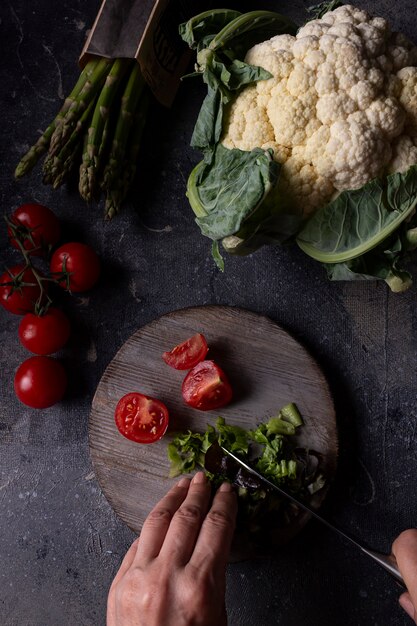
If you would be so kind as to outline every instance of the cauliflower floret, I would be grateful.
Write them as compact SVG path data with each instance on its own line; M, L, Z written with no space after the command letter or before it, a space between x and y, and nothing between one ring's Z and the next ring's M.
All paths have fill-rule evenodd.
M407 67L400 70L397 75L401 82L401 93L399 99L406 113L406 126L414 130L417 130L417 67Z
M338 120L346 118L357 109L356 103L349 97L345 94L340 93L338 94L326 94L318 101L316 109L317 113L317 117L322 124L330 124Z
M250 85L244 92L241 97L235 100L226 112L226 123L229 127L230 131L223 141L224 145L229 148L239 147L242 150L250 150L263 144L269 141L275 142L275 134L269 117L266 110L266 106L260 106L255 85Z
M381 168L381 162L385 165L388 161L391 154L389 144L381 138L380 133L359 119L354 119L352 115L349 120L341 120L333 123L330 127L324 126L310 139L306 150L319 175L326 176L332 181L335 188L339 190L360 187L370 179L376 176Z
M293 68L293 55L291 51L279 48L275 49L273 45L273 39L257 45L248 51L245 61L250 64L262 67L274 76L268 81L259 81L259 84L264 83L269 83L274 80L288 78Z
M392 98L387 98L373 101L366 111L366 114L369 121L370 125L378 129L390 140L400 135L403 129L406 115L404 110L398 106L397 102Z
M248 150L258 147L272 148L276 160L282 164L280 179L275 193L284 193L294 199L294 204L305 213L311 212L345 189L357 188L384 172L400 171L417 161L417 48L403 35L391 32L387 21L382 18L371 18L368 13L351 5L344 5L324 15L322 19L309 22L299 30L296 36L280 35L249 49L246 62L264 67L273 77L244 88L226 112L223 145Z
M334 24L336 22L349 22L353 24L359 24L363 22L369 22L371 18L367 12L351 5L344 5L337 8L333 11L327 13L323 16L322 20L330 24Z
M302 209L304 216L314 212L316 207L327 201L329 197L333 194L334 188L330 180L325 176L318 175L314 166L305 162L303 158L299 159L296 153L287 159L283 165L279 181L276 192L278 196L283 193L291 196L296 205Z
M397 139L397 140L393 145L393 156L390 162L388 170L389 173L404 172L412 165L417 163L417 147L410 136L404 135Z

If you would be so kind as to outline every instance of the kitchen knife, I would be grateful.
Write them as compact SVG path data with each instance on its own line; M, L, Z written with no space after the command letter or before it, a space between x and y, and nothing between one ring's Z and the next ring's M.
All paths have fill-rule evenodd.
M242 467L250 473L255 476L266 485L288 499L289 499L299 507L306 511L344 539L354 545L365 554L387 571L402 587L406 588L403 578L400 572L395 558L393 554L386 555L367 548L328 521L316 512L313 508L299 500L294 496L270 481L237 456L223 446L220 446L223 451Z

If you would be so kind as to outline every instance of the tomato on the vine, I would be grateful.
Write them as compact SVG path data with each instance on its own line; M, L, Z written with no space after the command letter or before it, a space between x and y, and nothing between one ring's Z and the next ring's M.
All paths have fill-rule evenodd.
M65 370L63 366L60 362L53 358L45 356L34 356L23 362L16 371L14 382L15 393L20 401L30 407L35 408L46 408L55 404L61 400L65 393L67 385L67 378Z
M37 304L41 304L41 289L31 268L24 265L17 265L10 268L0 276L0 302L5 309L12 313L22 315L34 311Z
M39 355L47 355L58 351L65 345L69 338L70 334L70 323L66 315L59 309L51 307L43 315L37 315L33 313L27 313L23 318L20 323L18 332L21 343L27 350Z
M232 388L223 370L213 360L205 360L197 364L194 368L189 371L184 380L182 386L182 395L184 400L188 405L200 410L212 410L220 408L226 405L231 401L233 393Z
M179 370L185 370L190 369L205 358L209 349L205 338L201 333L197 333L182 343L177 345L171 351L162 353L163 360L170 366Z
M120 399L116 407L115 414L115 420L117 428L122 435L131 440L140 443L152 443L162 438L165 433L168 426L169 418L168 408L159 400L136 392L132 392L127 394Z
M100 272L100 261L95 251L89 246L85 244L77 242L70 242L62 245L53 253L50 264L50 270L55 276L63 288L67 288L71 291L76 293L90 290L95 285L99 278Z
M36 256L42 256L49 249L57 244L61 235L61 229L59 220L51 210L45 206L37 203L28 203L22 205L12 213L10 220L14 226L8 226L8 234L11 245L19 250L19 246L17 239L21 241L24 248L30 254Z

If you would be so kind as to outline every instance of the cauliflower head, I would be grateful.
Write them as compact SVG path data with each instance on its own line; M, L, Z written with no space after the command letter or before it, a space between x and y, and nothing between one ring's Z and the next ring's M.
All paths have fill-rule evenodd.
M287 34L276 36L255 46L248 51L245 62L265 68L273 77L247 86L229 106L226 112L222 143L227 147L250 151L256 147L273 150L275 158L282 166L279 182L273 194L285 195L305 216L313 212L343 190L359 188L376 176L386 173L404 171L417 160L417 49L404 35L391 32L387 21L350 5L344 5L324 15L322 19L310 21L293 36Z

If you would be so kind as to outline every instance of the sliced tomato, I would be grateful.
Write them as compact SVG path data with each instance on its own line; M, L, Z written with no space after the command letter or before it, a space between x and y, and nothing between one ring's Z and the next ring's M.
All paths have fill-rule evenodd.
M208 346L205 337L201 333L197 333L182 343L174 347L171 351L163 353L162 358L169 366L179 370L185 370L190 369L200 362L203 361L208 351Z
M200 410L212 410L220 408L228 404L231 400L233 395L232 388L223 370L213 360L206 360L199 363L189 371L184 380L182 386L182 395L184 400L188 405Z
M159 400L136 392L132 392L127 394L120 399L116 407L115 414L115 420L117 428L122 435L131 440L140 443L152 443L162 438L167 429L169 420L169 415L167 407Z

